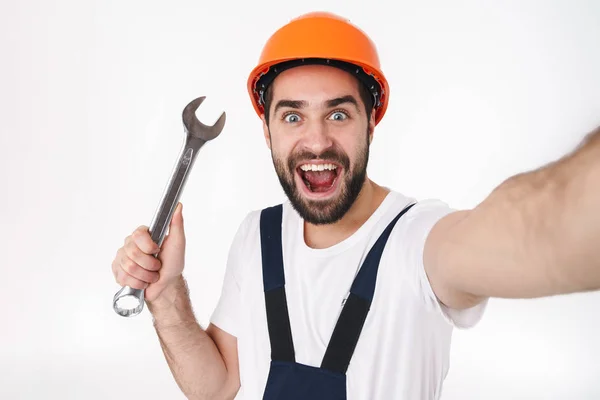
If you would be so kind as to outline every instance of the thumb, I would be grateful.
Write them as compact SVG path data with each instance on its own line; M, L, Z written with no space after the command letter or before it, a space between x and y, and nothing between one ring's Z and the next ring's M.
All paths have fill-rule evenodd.
M169 234L165 237L164 242L158 255L158 257L161 262L160 277L158 281L149 285L146 291L146 298L151 301L159 297L161 293L169 284L173 282L173 278L181 274L184 266L185 256L185 237L182 210L182 204L178 203L173 213L169 226Z
M182 210L183 206L181 202L179 202L176 207L169 225L169 233L165 239L165 242L169 242L168 246L174 246L179 247L185 245L185 236L183 216Z
M178 202L171 221L170 224L170 230L171 234L175 234L179 237L184 238L185 234L184 233L184 228L183 211L182 213L183 205L181 202Z

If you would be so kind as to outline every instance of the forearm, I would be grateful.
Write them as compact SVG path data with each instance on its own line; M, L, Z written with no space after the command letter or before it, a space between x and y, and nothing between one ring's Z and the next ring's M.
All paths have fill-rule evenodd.
M543 168L514 176L503 183L486 199L453 227L450 241L457 241L449 249L469 249L463 254L452 254L455 267L448 269L458 273L451 278L462 291L483 297L528 298L600 289L600 129L596 129L576 151Z
M228 377L226 366L217 346L208 334L200 327L195 318L190 302L186 282L182 276L175 286L167 288L156 301L148 302L148 307L154 318L154 325L165 357L169 367L178 385L188 399L216 399L226 386Z

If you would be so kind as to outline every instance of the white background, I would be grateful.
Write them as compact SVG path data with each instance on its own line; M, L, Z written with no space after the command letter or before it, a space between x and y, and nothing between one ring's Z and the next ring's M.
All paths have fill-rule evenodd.
M473 207L507 176L548 163L574 148L587 132L600 124L600 3L596 1L407 1L391 2L326 0L249 2L203 1L2 1L0 8L0 175L2 184L0 246L0 399L115 399L120 398L183 399L165 363L147 311L137 318L121 318L112 311L111 300L118 288L109 266L124 237L140 224L149 224L183 142L182 108L196 96L208 96L197 115L209 124L225 109L229 118L221 136L202 149L182 198L189 242L186 271L198 320L205 326L218 298L229 243L241 219L248 212L283 200L261 129L246 92L246 80L268 35L293 17L312 10L327 10L346 16L368 32L380 50L381 61L391 85L391 102L386 116L377 129L368 173L375 181L417 198L441 198L456 208ZM532 300L492 300L483 321L475 329L454 334L450 371L442 399L600 399L600 342L600 292Z

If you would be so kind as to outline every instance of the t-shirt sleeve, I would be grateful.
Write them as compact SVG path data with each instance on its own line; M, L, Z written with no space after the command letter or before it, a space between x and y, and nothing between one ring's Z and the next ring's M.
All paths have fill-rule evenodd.
M246 245L252 214L249 214L242 222L239 226L231 244L229 249L222 287L219 299L209 321L233 336L238 336L238 328L239 314L241 311L241 293L244 245Z
M441 302L434 293L426 273L423 259L425 242L433 226L443 217L455 211L442 201L436 200L425 200L416 204L406 213L407 223L406 236L409 241L408 251L409 264L413 270L412 278L418 293L422 298L426 308L440 313L446 321L457 328L466 329L474 327L481 319L487 307L488 298L471 308L458 310L448 307Z

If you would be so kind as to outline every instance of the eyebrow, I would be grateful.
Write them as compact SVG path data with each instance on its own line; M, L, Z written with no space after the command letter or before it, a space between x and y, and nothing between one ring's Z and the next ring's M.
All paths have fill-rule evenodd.
M353 104L359 111L359 106L357 101L355 97L351 95L344 96L332 99L326 101L326 107L331 108L336 107L342 104L348 103ZM285 107L289 108L300 109L305 107L309 104L305 101L301 100L290 100L284 99L279 101L278 101L274 109L274 114L279 109Z
M306 101L296 100L281 100L277 102L277 103L274 110L274 114L279 109L283 107L285 107L299 109L307 106L308 103Z
M358 103L355 97L351 95L347 95L345 96L333 99L327 101L326 104L328 108L336 107L342 104L347 103L353 104L358 110L359 108Z

